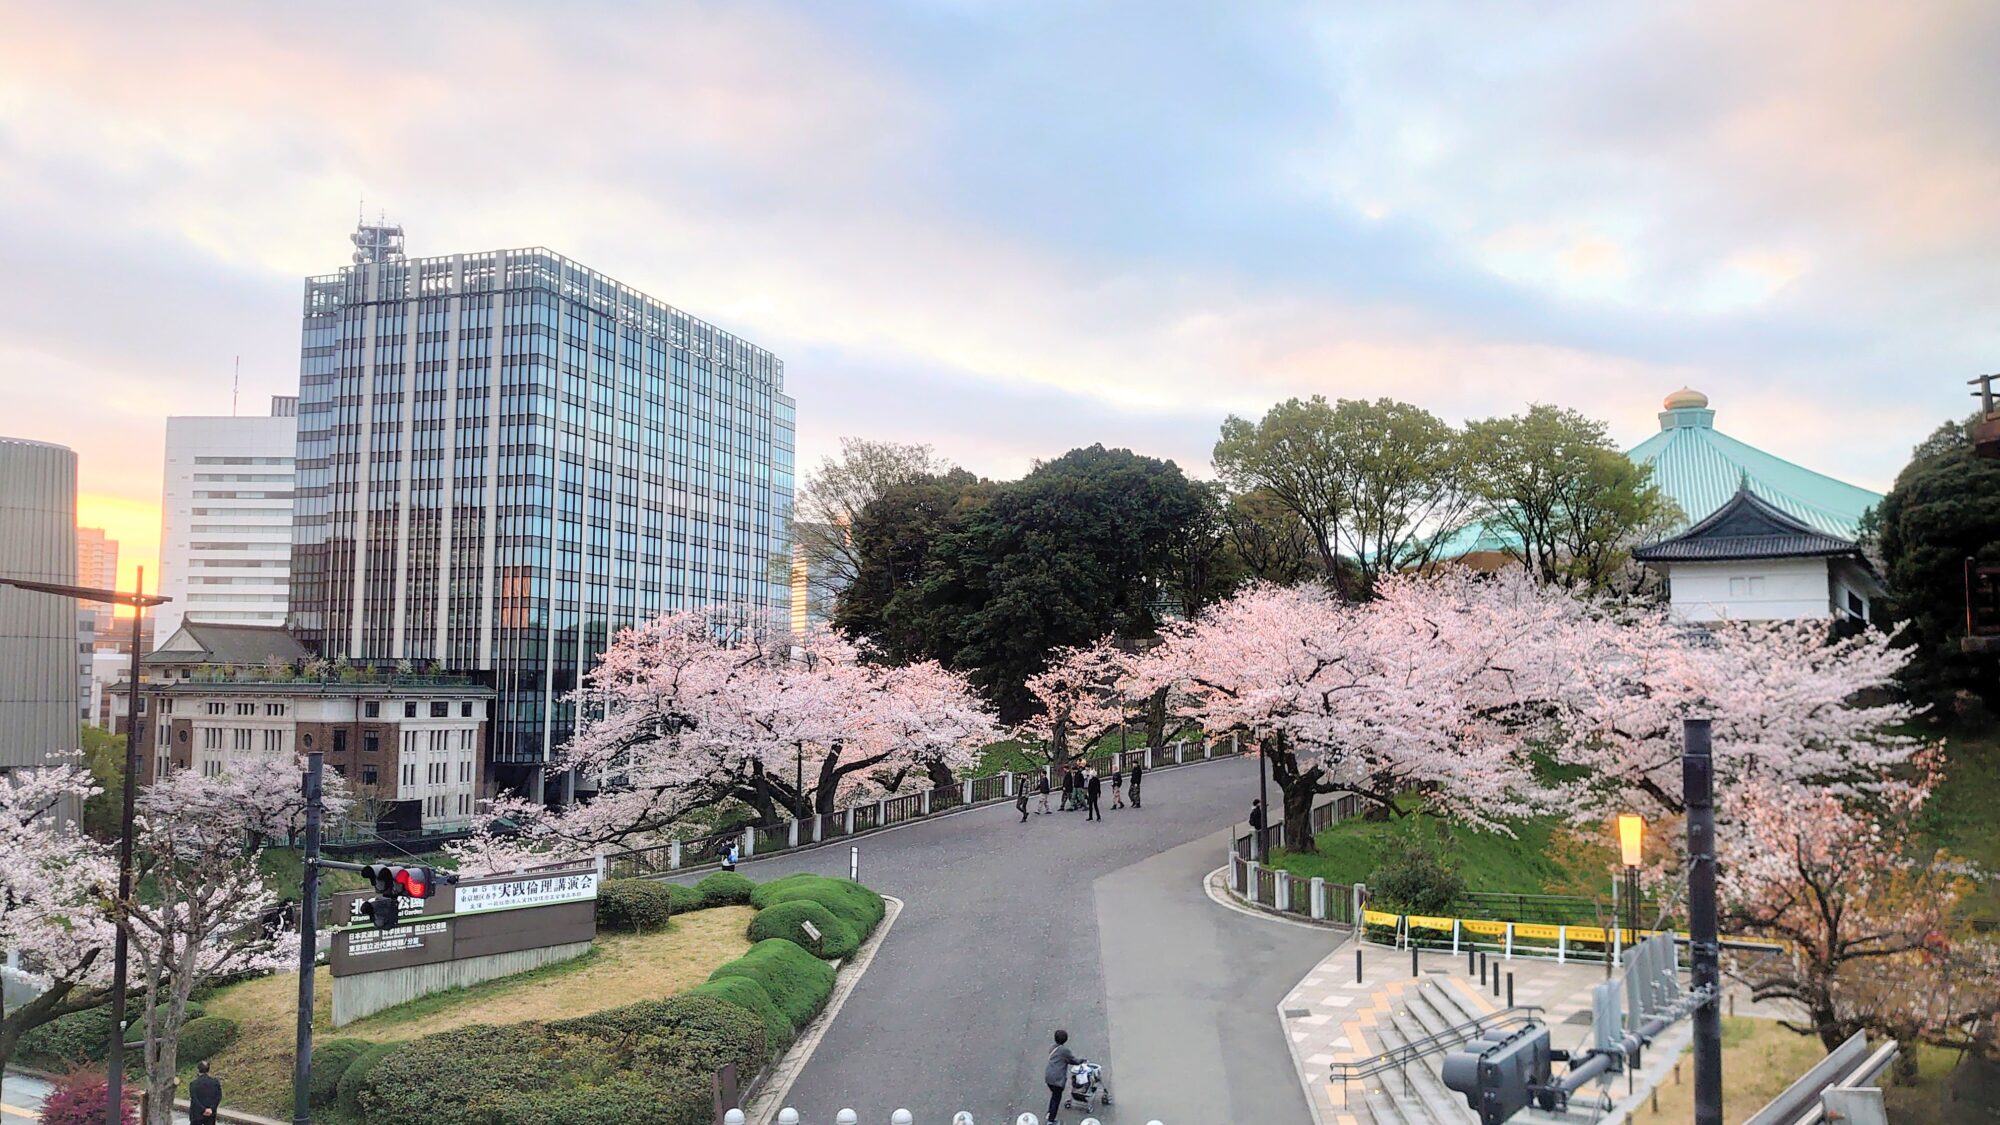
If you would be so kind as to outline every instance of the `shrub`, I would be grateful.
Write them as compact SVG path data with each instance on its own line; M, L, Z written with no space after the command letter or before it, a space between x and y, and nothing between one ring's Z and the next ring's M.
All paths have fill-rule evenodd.
M708 1125L713 1119L711 1078L678 1066L662 1072L620 1073L601 1083L524 1091L499 1107L492 1120L497 1125Z
M817 1014L832 992L835 974L833 968L793 942L781 939L767 939L757 943L745 955L718 967L710 980L730 976L748 977L761 985L794 1028L802 1028Z
M371 1073L381 1061L403 1048L405 1043L399 1041L371 1044L351 1062L338 1080L335 1105L339 1112L350 1120L359 1120L360 1111L359 1097L364 1084Z
M112 1025L110 1010L106 1005L62 1016L27 1031L20 1037L18 1051L23 1057L55 1069L68 1069L104 1060Z
M733 1064L745 1084L770 1055L764 1023L760 1017L722 998L711 995L682 994L659 1002L657 1011L661 1018L656 1032L641 1037L634 1052L635 1062L653 1068L680 1066L707 1077Z
M775 938L792 941L817 956L828 959L842 959L852 956L859 943L855 928L818 902L807 899L795 899L777 903L760 911L748 926L748 935L752 942ZM808 921L821 936L816 940L806 933L804 926Z
M494 1104L508 1100L528 1075L548 1084L568 1060L550 1057L550 1050L568 1041L534 1022L496 1027L473 1025L425 1036L376 1061L359 1088L358 1106L364 1120L377 1123L424 1122L428 1125L488 1125Z
M881 895L860 884L847 880L807 874L798 874L760 885L753 892L751 902L760 909L790 901L805 900L817 902L848 923L854 930L858 939L866 939L882 921L886 913L886 905Z
M764 1026L767 1050L773 1053L787 1045L796 1037L797 1029L761 984L750 978L742 976L726 976L714 979L681 995L688 997L712 997L733 1005L758 1018Z
M1464 882L1457 870L1445 860L1436 846L1427 838L1411 835L1391 838L1370 880L1370 888L1378 902L1390 908L1414 913L1433 914L1445 912L1464 890Z
M661 885L666 888L670 897L673 914L678 915L700 910L710 905L696 887L682 884L666 883Z
M600 886L596 907L597 924L602 928L639 932L658 931L666 928L674 911L671 894L664 884L642 879L608 880Z
M733 872L716 872L700 880L695 886L707 906L731 905L748 903L757 885L743 875Z
M104 1074L94 1071L80 1070L59 1078L40 1106L40 1121L47 1125L105 1125L108 1095L107 1082ZM129 1085L123 1088L123 1111L120 1118L125 1125L135 1125L138 1119L139 1090Z
M346 1072L359 1056L375 1045L367 1041L350 1038L337 1038L313 1045L310 1058L311 1066L309 1097L311 1105L325 1107L333 1104L337 1096L339 1085Z
M234 1042L240 1031L236 1020L218 1016L204 1016L188 1022L181 1027L177 1039L177 1057L180 1064L187 1065L210 1059Z

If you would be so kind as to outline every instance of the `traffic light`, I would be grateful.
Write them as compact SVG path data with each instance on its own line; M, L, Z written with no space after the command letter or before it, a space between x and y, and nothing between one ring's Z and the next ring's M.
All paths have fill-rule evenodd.
M457 881L457 876L422 866L369 865L362 868L362 872L377 892L376 897L356 905L356 918L370 920L378 930L396 927L400 918L399 897L422 899L432 897L440 886Z
M1549 1029L1537 1023L1500 1038L1480 1039L1445 1057L1441 1075L1447 1087L1466 1096L1468 1106L1478 1111L1482 1125L1498 1125L1529 1105L1540 1088L1550 1084L1552 1060Z

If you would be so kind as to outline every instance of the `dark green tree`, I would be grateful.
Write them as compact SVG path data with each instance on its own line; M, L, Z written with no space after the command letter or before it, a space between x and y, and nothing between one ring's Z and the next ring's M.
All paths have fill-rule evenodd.
M873 656L896 664L943 656L949 647L948 628L941 637L934 634L920 597L935 539L987 502L997 487L960 468L940 474L925 475L885 486L855 514L845 545L853 557L853 576L836 597L833 626L867 644Z
M1993 657L1962 653L1959 642L1965 634L1965 561L1970 557L1982 565L2000 565L2000 462L1976 457L1964 422L1943 425L1920 445L1890 491L1866 522L1885 566L1887 617L1904 624L1914 652L1903 679L1912 697L1947 709L1960 691L1970 691L1990 703L2000 702Z
M90 773L99 791L84 801L81 824L86 833L101 840L111 841L117 839L122 808L122 785L126 755L126 737L86 723L80 727L80 744L83 754L83 765Z

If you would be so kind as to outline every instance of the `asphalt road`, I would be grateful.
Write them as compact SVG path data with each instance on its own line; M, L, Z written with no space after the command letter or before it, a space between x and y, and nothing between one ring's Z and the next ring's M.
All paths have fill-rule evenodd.
M1277 1002L1336 942L1330 933L1240 915L1210 902L1199 884L1223 855L1225 827L1245 817L1256 787L1255 762L1237 759L1148 774L1145 809L1106 810L1103 822L1087 822L1081 812L1019 818L1011 804L977 809L861 839L861 881L905 901L905 908L867 973L835 1019L786 1099L810 1122L830 1121L839 1108L854 1108L865 1125L908 1107L919 1121L944 1121L963 1108L979 1122L1012 1122L1023 1110L1043 1114L1048 1094L1042 1076L1053 1028L1065 1027L1078 1054L1105 1063L1116 1102L1104 1119L1140 1125L1155 1117L1170 1125L1309 1123L1310 1119L1275 1013ZM836 846L745 863L744 873L761 880L800 871L845 875L847 847Z

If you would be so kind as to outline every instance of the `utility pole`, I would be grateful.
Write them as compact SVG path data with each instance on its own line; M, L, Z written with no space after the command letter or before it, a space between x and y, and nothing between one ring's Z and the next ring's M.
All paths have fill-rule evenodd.
M1262 824L1256 828L1258 861L1264 863L1269 863L1268 847L1269 827L1271 816L1267 785L1268 761L1266 748L1260 744L1258 749L1259 771L1259 802Z
M309 1105L312 1025L313 1021L321 832L323 812L323 754L319 750L307 754L307 767L303 777L305 808L303 883L300 912L299 998L296 1031L294 1073L294 1125L310 1125Z
M1692 1012L1694 1072L1694 1125L1722 1125L1721 1011L1714 802L1710 719L1684 719L1683 788L1687 819L1689 874L1688 885L1691 961L1690 984L1693 991L1709 990L1707 999Z

